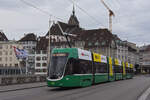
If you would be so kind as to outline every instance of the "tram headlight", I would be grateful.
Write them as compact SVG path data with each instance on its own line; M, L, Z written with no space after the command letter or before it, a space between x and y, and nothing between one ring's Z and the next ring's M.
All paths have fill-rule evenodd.
M69 80L69 78L66 78L66 80Z
M55 85L55 82L51 82L51 85Z

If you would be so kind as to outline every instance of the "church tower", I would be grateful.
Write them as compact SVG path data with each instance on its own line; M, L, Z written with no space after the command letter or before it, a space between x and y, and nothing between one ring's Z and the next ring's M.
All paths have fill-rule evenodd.
M68 22L69 25L72 25L79 26L79 22L75 14L75 8L73 4L73 10Z

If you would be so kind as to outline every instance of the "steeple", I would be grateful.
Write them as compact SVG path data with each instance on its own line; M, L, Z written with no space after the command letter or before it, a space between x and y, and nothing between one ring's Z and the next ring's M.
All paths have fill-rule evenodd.
M72 13L69 19L68 24L73 25L79 26L79 22L75 14L75 7L73 3L73 8Z
M74 3L73 5L73 12L72 10L73 16L75 16L75 12Z

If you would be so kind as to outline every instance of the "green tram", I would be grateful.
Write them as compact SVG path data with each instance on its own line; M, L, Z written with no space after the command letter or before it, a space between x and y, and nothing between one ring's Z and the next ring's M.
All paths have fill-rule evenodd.
M121 62L121 61L117 59L113 59L110 57L106 57L106 56L95 53L88 51L76 48L64 48L56 49L58 48L54 49L53 50L51 56L50 63L48 67L47 84L50 87L84 87L104 82L119 80L131 78L133 77L133 65L128 66L130 65L127 63Z

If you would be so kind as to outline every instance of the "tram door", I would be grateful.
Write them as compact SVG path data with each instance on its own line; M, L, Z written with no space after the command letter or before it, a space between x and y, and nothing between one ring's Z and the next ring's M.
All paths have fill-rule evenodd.
M92 58L92 83L94 86L95 82L95 73L96 69L94 63L94 56L96 56L92 53L91 52Z
M122 64L123 74L122 72L123 79L126 79L126 74L125 63L123 61Z
M107 61L107 57L96 53L93 53L92 57L94 57L92 59L93 63L92 67L93 71L92 69L93 77L93 84L95 84L108 81L108 70Z

